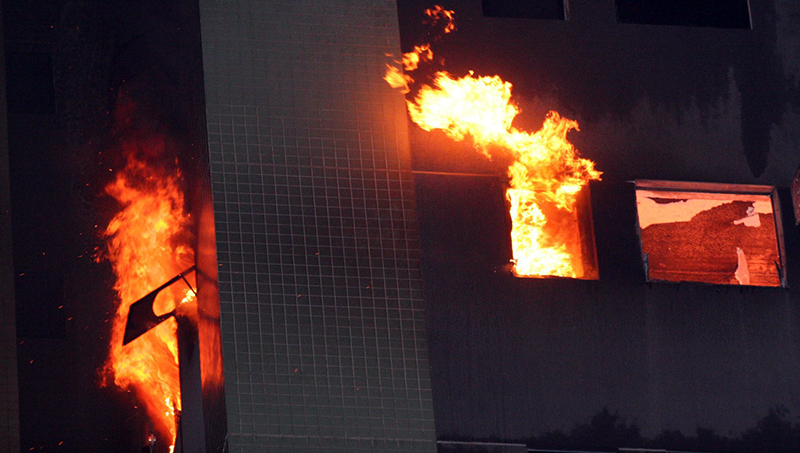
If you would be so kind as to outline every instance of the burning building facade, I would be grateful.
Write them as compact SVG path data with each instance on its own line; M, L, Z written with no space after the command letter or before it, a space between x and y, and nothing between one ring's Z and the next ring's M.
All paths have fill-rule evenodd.
M10 183L14 264L2 268L16 283L16 305L5 296L2 309L16 308L17 340L5 340L1 359L20 367L1 388L8 446L66 451L138 451L154 431L163 450L171 441L140 402L112 386L98 387L118 300L134 301L195 262L197 344L181 367L181 448L192 451L435 451L503 444L568 449L650 446L702 450L745 448L775 416L790 442L800 399L797 317L800 248L787 190L800 162L797 79L800 50L794 43L798 7L788 0L755 0L727 9L709 1L710 17L639 13L624 1L543 1L526 10L521 2L473 1L442 5L455 13L457 30L431 43L433 64L443 58L453 77L498 75L514 85L515 129L537 131L553 109L581 125L562 132L601 173L581 196L581 246L592 259L591 272L548 278L520 278L511 271L513 218L508 209L508 163L487 144L476 154L473 131L459 144L437 129L410 124L403 95L384 82L385 65L430 37L423 1L319 2L43 2L36 9L6 0L3 5L8 83ZM175 182L184 198L156 197L191 219L182 240L192 249L129 298L113 290L120 274L109 262L95 259L125 198L113 185L131 165L127 154L113 152L132 144L161 181ZM691 199L710 203L686 219L656 214ZM710 238L716 232L759 231L759 239ZM695 234L710 245L671 255ZM704 250L720 254L712 258L691 260ZM13 252L1 247L5 264Z
M82 180L76 192L54 191L51 214L73 230L94 219L83 232L91 245L80 268L60 269L64 303L52 308L70 311L66 330L20 332L19 359L29 364L21 373L21 444L84 451L139 451L152 437L158 452L173 444L177 451L324 451L417 451L435 448L410 158L403 101L381 78L387 54L400 50L394 3L348 7L334 12L309 3L243 5L146 2L135 4L92 2L88 4L46 5L29 14L22 5L6 5L6 13L29 24L8 30L7 39L22 47L36 38L42 41L34 56L52 63L52 108L35 117L23 104L12 120L12 149L39 149L42 155L12 158L12 187L40 178L50 159L75 160L63 166L64 180ZM111 324L125 327L128 306L186 268L190 258L196 262L197 316L197 348L186 363L170 338L181 331L172 318L123 346L121 330L111 335ZM36 241L24 226L35 215L16 194L17 281L35 273L22 271ZM46 350L53 342L64 356L77 357L74 371L58 378L30 366L59 361ZM133 353L161 330L165 335L153 354L143 357ZM84 412L107 414L105 418L81 421L68 416L83 401ZM157 315L172 310L177 303L158 295L153 306ZM64 263L76 262L75 240L65 239ZM101 319L87 320L88 307L77 300L94 300ZM141 363L143 376L127 377L127 370ZM70 130L44 127L67 119ZM32 319L19 302L18 320ZM32 295L26 304L41 304L41 296ZM76 380L85 380L87 387L74 391ZM56 427L60 422L81 428L65 430ZM361 78L373 68L373 82ZM166 387L166 393L152 394L156 387ZM134 241L126 235L141 228ZM142 253L151 247L160 257ZM153 363L157 353L166 363ZM51 401L60 392L61 405Z

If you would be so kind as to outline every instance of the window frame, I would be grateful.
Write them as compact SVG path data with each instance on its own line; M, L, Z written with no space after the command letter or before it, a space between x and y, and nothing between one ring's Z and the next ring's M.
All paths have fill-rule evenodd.
M741 0L745 3L747 18L745 27L739 24L721 22L717 23L710 21L703 17L691 16L683 17L681 21L677 17L672 17L662 20L637 16L637 14L643 14L647 17L647 13L641 12L635 13L635 7L629 8L628 2L624 1L622 6L620 0L614 0L616 22L620 24L643 25L668 26L675 26L697 28L704 28L734 30L753 30L753 18L751 0ZM700 8L708 7L708 4L697 6L695 1L686 1L690 4L695 4L695 7ZM675 13L685 13L698 12L687 9Z
M778 274L780 284L776 286L770 285L738 285L743 286L767 288L787 288L787 258L784 243L783 222L778 191L776 186L760 185L677 181L638 179L633 181L634 185L634 193L638 195L639 190L672 192L705 193L740 195L755 195L770 196L773 220L775 228L775 237L780 263ZM651 278L647 255L644 250L638 203L637 201L636 212L636 228L642 261L644 268L646 281L650 283L654 282L675 283L702 283L723 286L738 286L725 283L716 283L688 280L668 280Z

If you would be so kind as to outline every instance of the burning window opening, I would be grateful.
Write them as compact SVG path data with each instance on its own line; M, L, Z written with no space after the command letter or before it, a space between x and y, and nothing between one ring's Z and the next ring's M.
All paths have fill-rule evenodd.
M532 213L524 212L529 209L537 209L535 205L524 198L537 196L529 192L508 188L506 194L511 222L511 235L513 273L516 277L527 278L562 277L586 280L599 280L599 272L597 262L589 186L585 185L576 195L571 210L566 210L544 203L539 204L544 219L526 217ZM545 244L545 248L531 242L535 240ZM552 240L552 246L548 247L547 240Z
M785 286L785 266L779 201L774 187L764 186L639 180L635 182L639 229L643 259L648 281L666 281L675 282L688 281L714 284L781 287Z
M578 129L578 123L552 111L547 114L541 129L533 133L519 130L511 125L521 110L511 100L512 84L496 76L475 76L473 72L457 79L445 71L436 71L432 84L418 84L412 99L406 101L409 118L424 131L441 131L453 141L470 141L475 150L489 159L497 158L510 163L507 171L509 186L506 193L511 221L511 235L513 274L519 277L564 277L586 279L598 279L591 222L578 212L579 198L588 199L585 188L590 180L600 180L601 173L595 169L592 161L582 158L567 138L569 131ZM409 94L415 81L410 74L417 70L420 63L433 63L433 53L429 44L424 44L403 55L396 65L388 65L384 79L393 87ZM435 25L445 23L443 35L452 31L453 12L437 7L425 11Z

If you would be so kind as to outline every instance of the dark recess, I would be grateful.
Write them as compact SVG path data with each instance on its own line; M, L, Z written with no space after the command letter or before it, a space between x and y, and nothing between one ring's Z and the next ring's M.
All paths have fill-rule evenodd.
M668 25L738 29L747 29L751 28L748 0L652 0L648 1L634 0L616 0L618 22L633 24Z

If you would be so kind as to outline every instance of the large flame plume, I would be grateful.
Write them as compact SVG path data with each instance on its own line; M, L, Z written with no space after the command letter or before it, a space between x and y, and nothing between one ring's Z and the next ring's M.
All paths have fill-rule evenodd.
M106 254L116 276L114 288L117 293L119 305L113 323L109 356L103 372L107 384L112 382L121 389L132 393L144 408L161 438L170 440L173 450L176 440L176 420L181 408L180 380L178 365L177 322L173 317L123 347L123 338L130 305L151 291L194 264L194 252L191 246L191 218L185 211L180 172L176 170L168 170L146 163L145 159L137 157L135 152L128 150L127 165L106 188L106 192L119 203L120 209L105 229L107 240ZM194 293L184 285L175 284L161 292L154 302L155 314L167 313L194 299ZM129 144L129 148L141 148L142 143Z
M533 133L519 130L511 125L521 110L511 101L512 84L496 76L476 76L471 72L463 77L455 77L444 71L434 73L432 84L422 85L412 99L407 100L408 113L412 121L425 131L439 130L455 141L471 140L475 148L489 158L498 157L512 160L508 169L509 185L506 195L509 202L512 224L511 239L515 274L519 276L545 276L584 277L586 273L582 261L582 250L576 207L578 194L589 181L600 179L601 173L595 169L592 161L582 158L567 138L568 131L578 130L578 122L563 118L555 111L549 112L541 129ZM389 65L385 78L390 85L408 93L414 80L409 73L417 69L420 62L433 60L433 52L426 43L403 55L401 62L405 73L395 66ZM436 7L425 12L440 21L453 21L453 12ZM453 31L454 27L445 25L445 32Z

